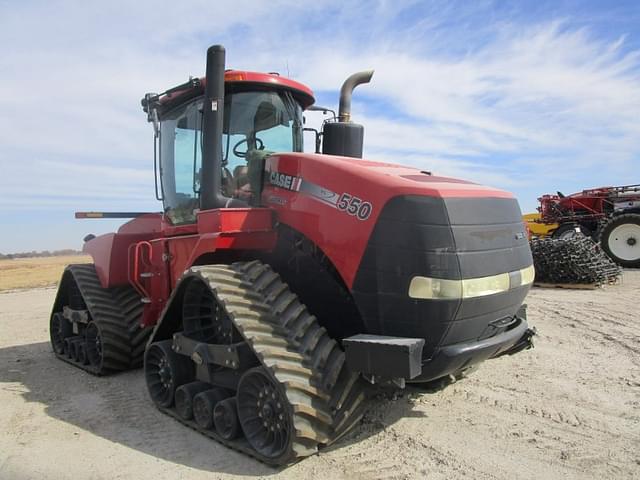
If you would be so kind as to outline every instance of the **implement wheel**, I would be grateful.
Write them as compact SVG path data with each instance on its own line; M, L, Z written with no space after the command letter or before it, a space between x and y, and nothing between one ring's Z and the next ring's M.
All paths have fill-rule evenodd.
M600 240L602 248L611 258L615 262L624 267L640 267L640 214L625 214L611 218L603 227L600 234Z

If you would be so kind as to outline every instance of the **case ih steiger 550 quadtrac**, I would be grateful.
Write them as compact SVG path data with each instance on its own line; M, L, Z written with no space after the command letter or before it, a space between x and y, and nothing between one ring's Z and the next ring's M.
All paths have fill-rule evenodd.
M530 348L533 332L528 328L522 303L534 278L531 255L518 203L509 193L411 168L362 160L363 127L350 120L351 92L356 85L368 82L373 72L354 74L343 84L338 118L323 125L321 154L303 154L303 111L313 108L314 96L307 86L274 74L224 70L224 48L215 45L208 50L206 76L159 94L146 94L142 104L154 129L158 148L157 193L165 208L162 214L120 214L134 218L114 233L85 239L84 250L93 256L94 264L70 265L63 274L51 318L51 342L58 357L98 376L143 365L149 395L160 410L206 435L269 464L286 464L338 439L361 419L365 384L404 384L458 375L478 362ZM109 216L105 214L84 214L79 217Z

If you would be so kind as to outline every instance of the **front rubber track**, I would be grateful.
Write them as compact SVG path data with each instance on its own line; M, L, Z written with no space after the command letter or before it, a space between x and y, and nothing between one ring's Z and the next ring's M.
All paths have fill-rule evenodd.
M117 372L141 367L147 339L151 331L150 327L143 330L140 326L143 307L140 297L132 287L126 286L105 289L101 285L93 264L74 264L67 267L63 273L52 313L62 312L64 306L68 305L70 288L76 285L92 321L100 327L103 343L103 360L101 366L84 365L69 358L65 355L55 354L59 358L95 375L105 375Z
M298 298L269 266L257 261L230 264L193 267L185 272L181 281L196 277L208 286L219 305L223 306L238 332L248 343L271 379L283 389L293 412L293 436L290 448L277 458L268 458L253 450L245 439L226 441L213 431L200 429L195 422L181 420L173 410L160 408L186 425L230 447L248 454L267 464L276 465L288 464L317 452L318 448L332 443L343 435L360 420L364 412L364 383L357 375L346 368L344 353L338 343L329 336Z

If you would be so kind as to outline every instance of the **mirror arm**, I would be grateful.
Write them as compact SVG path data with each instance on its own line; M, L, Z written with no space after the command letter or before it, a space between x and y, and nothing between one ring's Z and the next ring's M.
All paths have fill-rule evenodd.
M319 131L317 129L309 127L305 127L304 129L303 127L303 131L309 131L314 133L315 137L315 153L320 153L321 143L321 135Z

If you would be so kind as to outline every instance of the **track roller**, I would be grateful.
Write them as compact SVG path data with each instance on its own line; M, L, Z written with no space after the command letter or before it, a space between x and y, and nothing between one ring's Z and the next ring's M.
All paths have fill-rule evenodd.
M214 425L213 413L215 405L231 396L228 390L221 388L214 388L197 394L193 400L193 411L194 419L199 427L206 429L211 429Z
M73 336L69 341L69 357L74 361L79 362L79 350L80 346L84 341L82 337L78 336Z
M240 435L241 429L238 417L236 397L231 397L217 403L213 411L213 417L216 430L221 437L227 441L236 439Z
M212 386L208 383L195 381L181 386L176 389L175 396L175 407L178 414L183 420L190 420L194 417L193 406L193 400L196 395L207 390Z
M88 364L88 361L86 348L86 344L83 340L76 345L77 353L77 360L80 364L84 365Z

